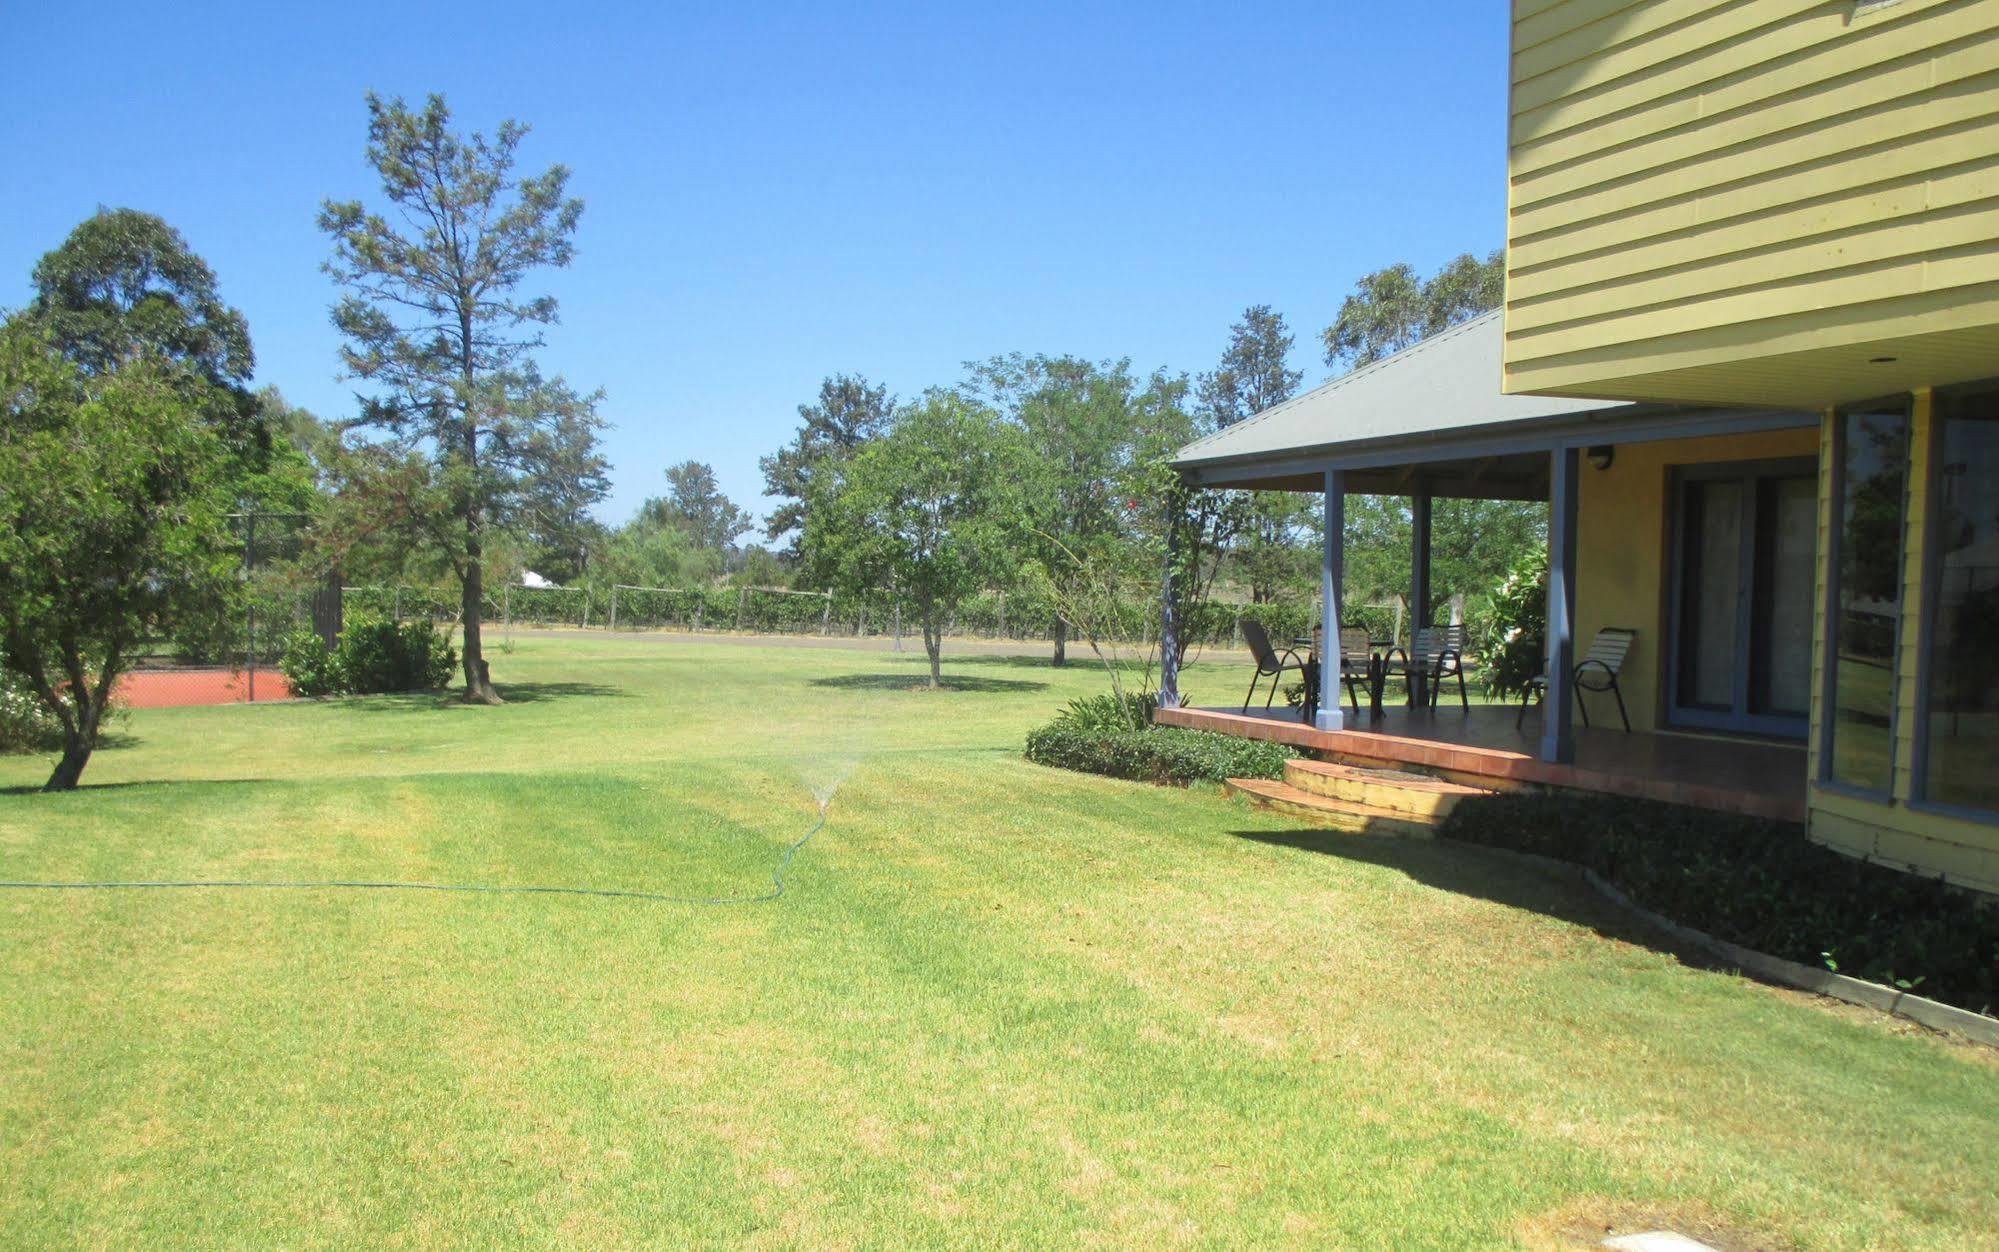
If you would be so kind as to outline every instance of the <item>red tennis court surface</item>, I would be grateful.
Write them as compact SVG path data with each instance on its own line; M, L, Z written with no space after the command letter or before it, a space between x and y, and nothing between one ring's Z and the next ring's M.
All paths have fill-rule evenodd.
M250 679L248 672L225 669L145 669L131 672L120 678L115 693L115 703L132 708L155 708L227 704L248 702ZM280 672L260 668L254 676L256 702L287 699L292 695Z

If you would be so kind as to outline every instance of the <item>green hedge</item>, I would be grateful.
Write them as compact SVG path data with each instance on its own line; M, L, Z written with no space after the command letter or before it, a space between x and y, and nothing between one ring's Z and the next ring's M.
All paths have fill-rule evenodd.
M448 684L457 665L457 655L450 641L427 620L397 622L383 618L366 617L346 622L336 648L330 650L315 632L298 630L288 637L278 665L293 693L300 696L386 693L440 689Z
M1567 794L1501 796L1458 805L1439 829L1447 837L1556 858L1588 867L1652 911L1720 939L1775 956L1892 986L1983 1013L1999 1008L1999 909L1938 881L1858 860L1810 841L1798 824L1733 816L1646 801Z
M1132 780L1185 785L1198 782L1217 782L1230 777L1279 778L1292 752L1281 745L1182 728L1163 727L1139 731L1078 728L1059 721L1031 732L1027 741L1027 758L1040 764Z

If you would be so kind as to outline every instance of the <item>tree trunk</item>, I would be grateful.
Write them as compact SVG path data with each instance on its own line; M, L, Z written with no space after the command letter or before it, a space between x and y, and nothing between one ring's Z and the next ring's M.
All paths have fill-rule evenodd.
M923 626L924 642L929 664L928 687L934 690L941 687L941 644L942 630L934 609L926 606L923 612Z
M42 790L46 792L68 791L76 788L95 746L103 701L95 698L72 702L77 705L74 711L74 730L68 723L70 718L65 718L63 754ZM115 675L107 675L102 682L107 687L115 681Z
M75 788L92 752L89 745L76 742L67 735L61 759L42 789L45 792L67 791Z
M482 550L477 512L475 508L467 510L467 558L462 590L461 611L463 634L463 667L465 678L464 702L498 706L504 702L491 683L488 666L483 656L482 636L483 588Z
M1052 666L1063 667L1066 663L1066 649L1068 625L1065 619L1058 615L1053 622L1053 645Z

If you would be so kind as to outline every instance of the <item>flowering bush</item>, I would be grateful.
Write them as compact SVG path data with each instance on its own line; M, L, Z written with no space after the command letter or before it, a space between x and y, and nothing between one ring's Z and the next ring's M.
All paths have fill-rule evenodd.
M1489 689L1495 694L1510 697L1523 693L1529 680L1540 674L1545 663L1547 587L1548 570L1546 550L1531 551L1507 576L1474 620L1474 646L1486 672Z
M59 750L63 745L61 726L55 716L18 677L10 673L0 672L0 752L14 753Z

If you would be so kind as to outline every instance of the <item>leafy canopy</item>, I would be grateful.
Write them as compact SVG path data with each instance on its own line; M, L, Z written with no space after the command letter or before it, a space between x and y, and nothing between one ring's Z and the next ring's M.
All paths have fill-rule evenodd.
M985 587L1003 584L1013 573L1032 534L1029 503L1036 495L1035 468L1021 431L988 409L950 391L934 390L899 412L892 428L847 458L838 476L816 476L801 542L805 552L837 587L859 594L888 589L917 609L930 661L930 684L938 685L942 628L952 609Z
M1482 260L1468 253L1456 257L1428 279L1420 279L1411 265L1398 263L1364 276L1343 302L1335 321L1321 333L1326 364L1345 370L1360 368L1501 304L1504 284L1504 251L1495 249Z
M229 462L217 432L197 417L212 384L188 365L140 349L90 375L64 356L32 320L16 318L0 329L0 492L0 658L61 722L65 748L47 788L73 788L87 763L118 677L129 668L142 640L218 611L232 586L237 556L216 490Z

